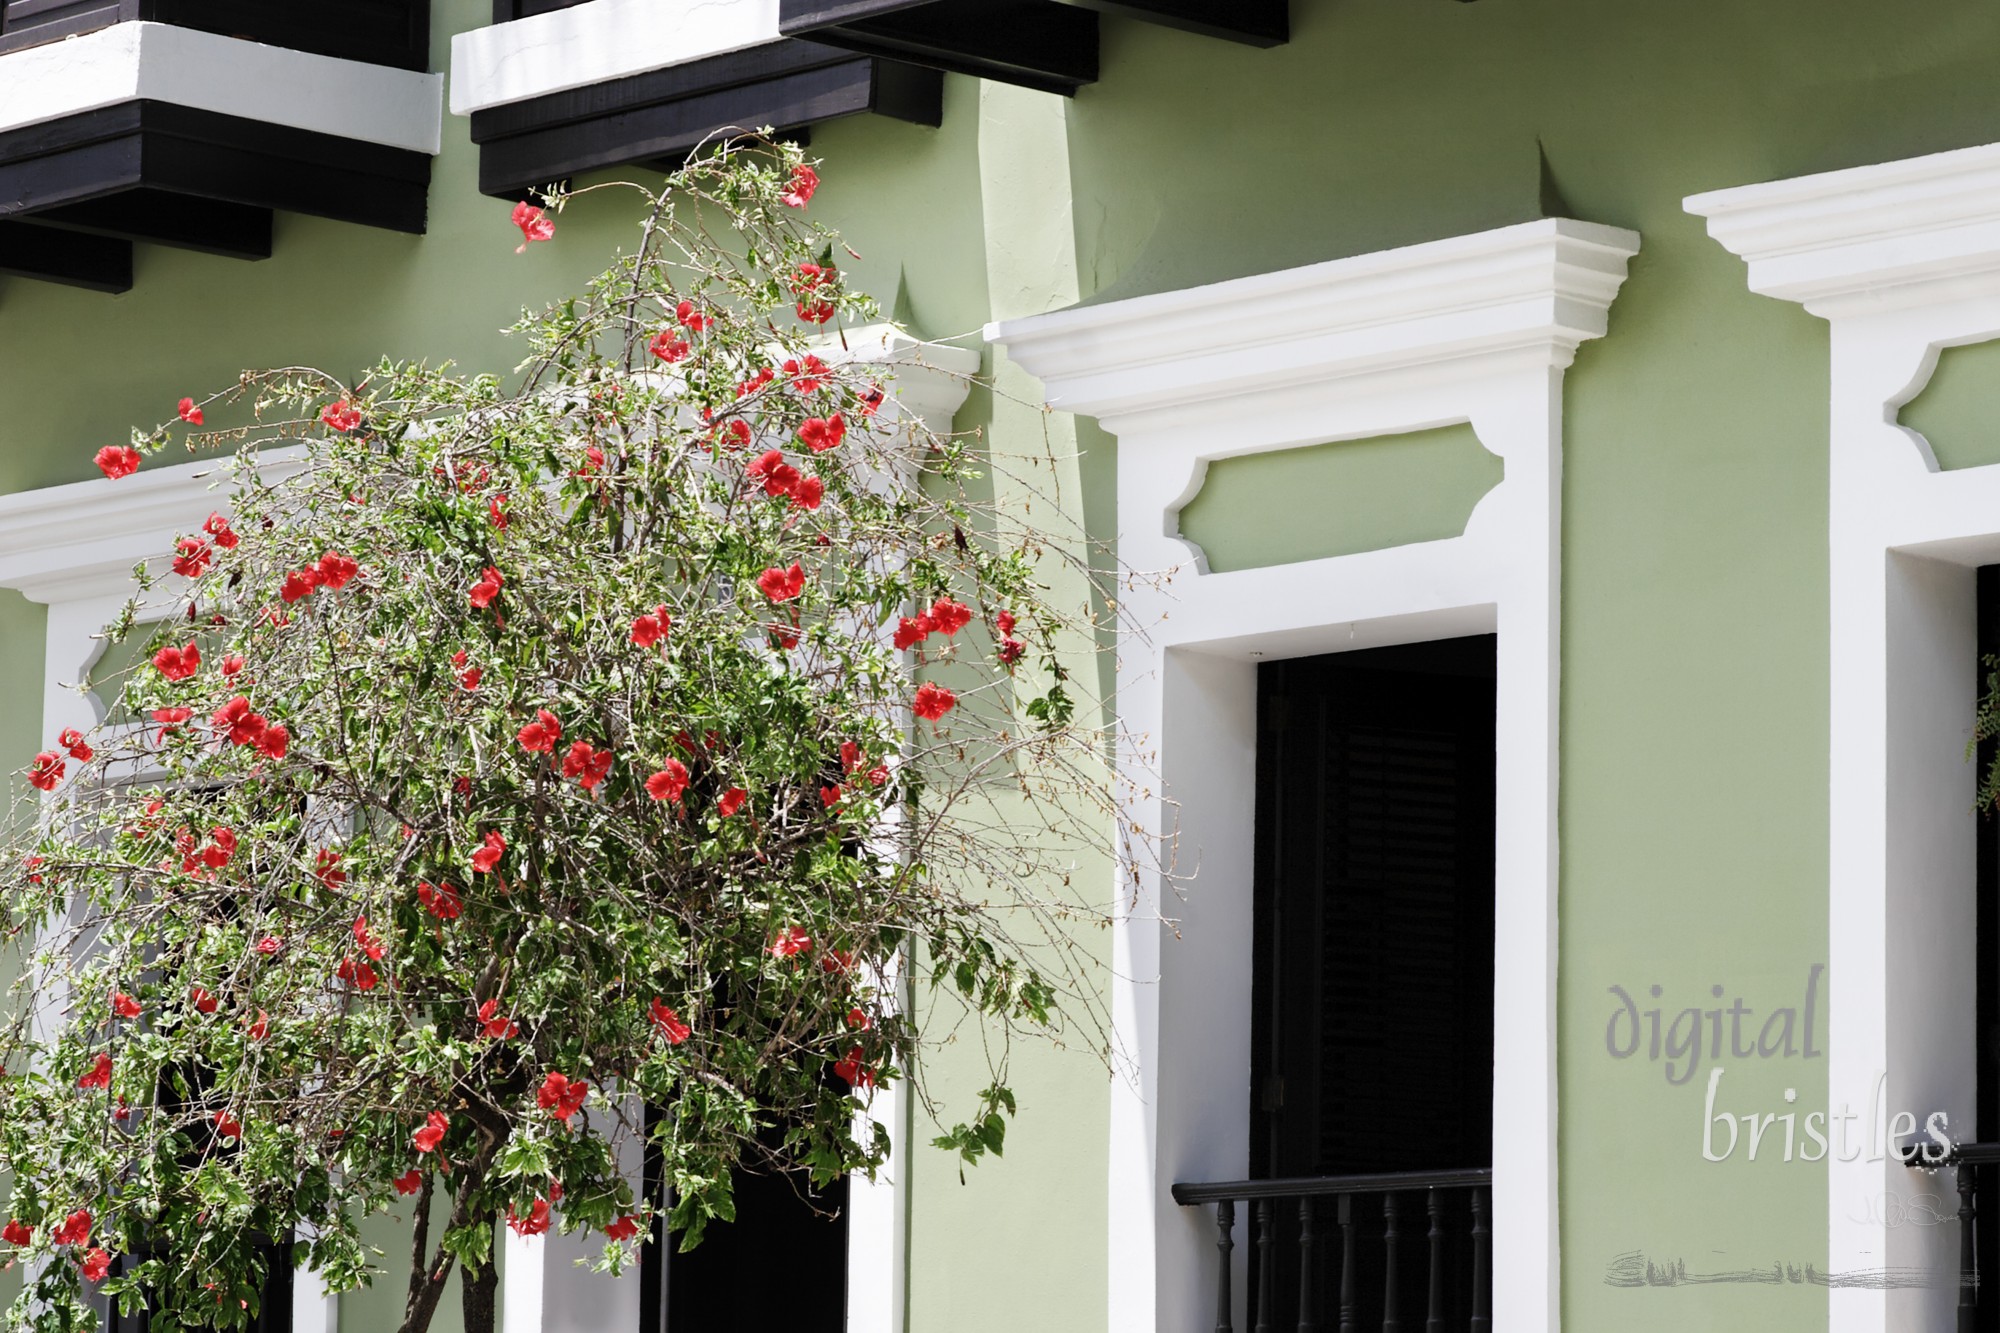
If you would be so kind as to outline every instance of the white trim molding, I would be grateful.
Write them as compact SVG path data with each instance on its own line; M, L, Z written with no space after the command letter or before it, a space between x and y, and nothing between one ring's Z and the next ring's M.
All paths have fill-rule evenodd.
M453 114L468 115L507 104L675 66L780 40L778 0L708 0L680 6L661 5L660 0L590 0L582 4L457 34L452 38L450 103Z
M1955 1140L1975 1137L1974 769L1964 756L1977 692L1975 568L2000 561L2000 467L1942 471L1923 438L1896 424L1897 410L1925 386L1942 348L2000 338L2000 144L1692 196L1686 202L1717 241L1746 260L1751 290L1799 304L1830 322L1829 516L1830 632L1828 1068L1830 1108L1850 1107L1869 1123L1945 1111ZM1957 1227L1893 1227L1882 1200L1911 1190L1910 1172L1872 1141L1851 1160L1828 1156L1830 1272L1893 1275L1896 1281L1833 1285L1829 1327L1841 1333L1948 1327L1957 1298Z
M1213 1316L1213 1228L1204 1211L1176 1207L1171 1184L1248 1176L1256 662L1497 630L1496 1063L1511 1073L1494 1088L1494 1327L1498 1333L1547 1333L1560 1325L1556 1154L1557 740L1562 376L1580 342L1600 336L1639 236L1614 228L1555 218L1230 282L1002 323L986 335L1045 384L1050 405L1095 416L1118 438L1118 557L1127 570L1172 573L1165 586L1139 577L1120 594L1120 770L1135 795L1126 815L1134 829L1179 840L1175 865L1130 858L1114 941L1112 1010L1121 1075L1112 1090L1109 1190L1109 1330L1126 1333L1192 1328ZM1178 514L1216 458L1420 430L1466 421L1506 468L1458 537L1262 569L1209 574L1177 531Z
M303 52L156 22L133 21L0 56L0 132L135 100L157 101L436 156L441 144L443 76Z

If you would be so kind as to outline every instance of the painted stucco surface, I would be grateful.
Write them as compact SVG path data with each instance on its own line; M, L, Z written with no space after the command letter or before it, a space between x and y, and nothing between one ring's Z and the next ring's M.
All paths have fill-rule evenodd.
M1942 349L1931 377L1897 414L1898 423L1924 437L1942 471L2000 462L2000 342L1991 341Z
M1470 425L1462 424L1425 431L1324 444L1218 460L1208 466L1199 491L1179 511L1179 535L1202 549L1211 573L1263 567L1461 535L1478 501L1503 479L1504 463L1481 445Z
M1296 2L1294 43L1262 52L1106 19L1103 82L1067 103L950 79L941 131L858 118L815 133L828 182L814 205L862 256L845 267L929 338L968 334L993 317L1169 289L1516 222L1551 208L1645 236L1604 340L1586 346L1566 381L1562 763L1561 1147L1565 1320L1573 1330L1803 1330L1826 1325L1825 1290L1809 1282L1621 1287L1606 1281L1623 1255L1705 1272L1825 1264L1825 1171L1773 1149L1706 1162L1701 1135L1710 1066L1723 1067L1717 1108L1739 1115L1827 1110L1823 1059L1731 1052L1728 1010L1740 996L1753 1028L1804 997L1826 947L1826 335L1801 309L1749 295L1741 268L1679 205L1696 191L2000 139L2000 10L1960 0L1885 6L1860 0L1696 1L1667 9L1558 0ZM275 257L258 265L141 247L135 291L117 299L12 279L0 285L0 490L82 478L92 451L246 365L309 361L352 373L382 353L511 365L498 331L520 306L572 287L632 232L620 193L584 197L561 220L558 242L515 257L504 206L477 196L465 120L448 117L425 239L281 216ZM1105 1074L1087 1053L1024 1052L1013 1070L1024 1106L1005 1159L966 1174L929 1148L911 1166L910 1326L917 1331L1100 1327L1103 1315ZM0 673L17 705L0 716L0 753L24 758L38 742L39 608L0 594ZM1692 1071L1624 1045L1616 986L1642 1010L1723 1009L1724 1054ZM1046 424L1019 372L1000 364L998 393L974 395L958 425L989 429L1001 448ZM1108 533L1112 448L1092 422L1048 424L1074 433L1078 500ZM395 1297L387 1290L345 1303L346 1330L384 1327ZM441 34L483 20L480 0L444 0L436 14ZM1983 407L1954 415L1918 429L1972 440ZM1216 539L1255 540L1253 502Z

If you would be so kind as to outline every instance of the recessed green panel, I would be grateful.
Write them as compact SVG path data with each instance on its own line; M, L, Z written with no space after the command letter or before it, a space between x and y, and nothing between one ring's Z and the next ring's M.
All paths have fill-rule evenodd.
M1898 423L1921 434L1929 443L1941 469L1950 470L2000 463L2000 340L1943 349L1929 382L1898 412Z
M1446 427L1241 456L1210 463L1200 491L1180 512L1180 535L1203 548L1211 572L1251 569L1460 536L1477 502L1503 478L1503 461L1485 449L1468 423Z

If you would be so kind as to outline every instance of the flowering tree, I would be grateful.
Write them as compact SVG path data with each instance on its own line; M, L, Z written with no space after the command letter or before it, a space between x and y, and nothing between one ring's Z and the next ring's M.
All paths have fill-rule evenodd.
M63 735L27 771L42 795L28 842L2 871L7 927L27 961L0 1047L0 1158L14 1189L1 1240L37 1266L13 1326L82 1327L89 1285L188 1325L239 1326L252 1317L274 1242L343 1291L373 1277L360 1219L414 1205L404 1333L426 1329L454 1266L465 1268L472 1333L489 1327L495 1227L601 1231L609 1269L627 1262L655 1207L617 1167L621 1139L646 1132L664 1165L670 1225L688 1245L731 1210L731 1170L799 1169L821 1182L885 1162L887 1133L858 1113L875 1088L922 1068L904 980L961 1001L992 1033L992 1081L936 1141L972 1160L1003 1143L1006 1036L1095 1018L1061 870L1111 827L1101 736L1083 725L1061 650L1091 652L1086 606L1057 606L1046 576L1072 543L982 501L973 444L896 418L888 369L840 354L837 329L874 311L845 285L805 210L818 179L793 147L729 144L650 195L639 245L580 295L521 322L528 358L511 379L387 363L353 386L303 368L257 373L97 460L114 479L173 442L230 450L231 492L107 635L142 635L140 603L173 605L122 687L127 726ZM549 215L521 205L522 246L553 237ZM246 425L204 431L206 412L234 412Z

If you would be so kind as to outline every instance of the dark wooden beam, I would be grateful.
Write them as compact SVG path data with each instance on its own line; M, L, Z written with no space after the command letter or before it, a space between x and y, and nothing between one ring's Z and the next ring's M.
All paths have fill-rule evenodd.
M1132 18L1182 30L1266 48L1289 41L1289 0L1066 0L1070 3L1103 13Z
M1095 13L1049 0L780 0L780 32L866 54L903 60L933 68L1068 95L1098 78L1098 27Z
M114 294L129 291L133 284L133 246L126 241L0 219L0 274L8 274Z
M266 259L272 254L273 215L271 209L169 193L159 189L139 188L34 213L36 222L243 259Z
M143 20L164 23L339 58L422 71L429 67L430 0L149 0L0 0L0 53L48 43L122 22Z
M634 165L679 165L699 145L719 131L771 125L780 137L797 136L823 121L866 111L933 127L942 121L942 77L935 71L864 57L816 43L783 40L687 64L476 112L471 116L471 137L480 148L480 190L498 198L519 198L536 188L588 171Z
M428 155L171 104L136 100L0 133L0 217L29 215L97 200L124 191L145 189L256 209L292 211L420 235L425 228L430 159Z

